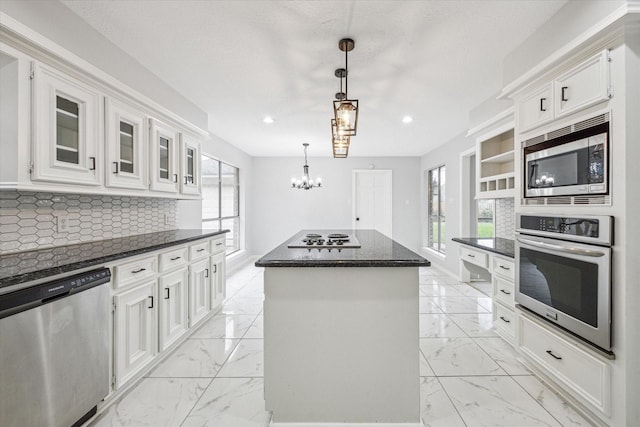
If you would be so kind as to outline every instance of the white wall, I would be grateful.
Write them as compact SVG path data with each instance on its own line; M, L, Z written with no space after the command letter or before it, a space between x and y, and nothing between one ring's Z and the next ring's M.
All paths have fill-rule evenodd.
M505 57L503 68L503 82L505 86L520 76L558 50L625 3L625 0L571 0L533 34L512 52Z
M0 3L0 10L25 25L87 61L176 114L203 129L207 129L207 114L169 86L129 55L108 40L59 1L3 0Z
M465 237L460 235L460 153L474 147L473 139L465 137L466 132L459 135L432 151L424 155L421 159L421 179L422 196L420 212L425 212L421 217L421 236L427 236L426 214L427 210L427 185L426 176L429 170L441 165L446 165L446 225L445 229L446 235L446 255L442 257L427 249L422 249L422 254L433 263L438 265L458 276L458 244L450 240L454 237Z
M290 187L291 178L301 176L304 161L302 148L301 155L297 157L264 157L254 158L251 184L253 205L248 213L250 244L254 253L261 255L269 251L297 232L302 229L331 228L352 228L352 169L368 169L373 164L376 169L391 169L393 173L393 238L410 249L417 250L420 245L420 158L416 157L350 157L346 159L320 158L309 157L310 178L322 177L324 184L323 188L308 190L294 189Z

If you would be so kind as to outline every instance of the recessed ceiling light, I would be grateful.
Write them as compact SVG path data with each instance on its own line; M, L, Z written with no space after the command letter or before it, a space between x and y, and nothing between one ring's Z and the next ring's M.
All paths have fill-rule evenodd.
M402 122L406 124L409 123L411 123L413 121L413 117L409 116L405 116L402 118Z
M265 116L263 120L264 123L266 124L270 124L274 123L275 120L270 116Z

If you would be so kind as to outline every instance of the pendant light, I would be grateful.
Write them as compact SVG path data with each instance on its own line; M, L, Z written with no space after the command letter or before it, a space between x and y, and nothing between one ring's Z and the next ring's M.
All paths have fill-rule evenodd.
M348 156L348 152L350 143L350 136L346 135L340 135L336 123L335 119L331 119L332 136L332 140L333 158L345 158Z
M358 99L349 99L348 94L348 53L355 48L355 42L351 39L345 38L340 40L338 46L341 51L345 52L345 68L336 70L336 77L340 78L342 87L342 77L345 81L344 94L344 98L341 97L333 101L334 117L338 130L345 136L355 136L357 132L358 116Z
M303 143L304 149L305 162L303 168L303 174L301 179L292 178L291 183L292 188L296 188L300 189L309 190L315 187L322 187L322 181L319 176L315 181L309 178L309 168L307 158L307 147L310 145L307 143Z

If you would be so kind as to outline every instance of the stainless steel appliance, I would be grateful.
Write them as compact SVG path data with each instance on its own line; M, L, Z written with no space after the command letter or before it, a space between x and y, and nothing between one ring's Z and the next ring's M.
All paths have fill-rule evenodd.
M110 271L103 268L0 295L0 425L5 427L44 426L66 427L80 425L95 414L97 404L109 393L108 336L109 314L109 291Z
M587 125L600 121L604 122L585 128L577 124L564 129L560 136L554 137L554 132L544 136L550 139L540 138L534 138L525 142L523 149L525 194L524 198L557 196L592 195L604 195L609 194L609 122L605 120L608 115L603 115L601 120L586 121Z
M518 214L515 250L516 268L516 288L515 299L521 306L556 324L587 341L605 350L611 350L611 264L613 236L613 218L609 216L588 216L540 215Z
M345 248L360 248L361 246L359 241L353 234L341 233L321 233L307 233L295 238L288 244L288 248L296 248L317 249L319 250L323 249L332 250L334 249L341 250Z

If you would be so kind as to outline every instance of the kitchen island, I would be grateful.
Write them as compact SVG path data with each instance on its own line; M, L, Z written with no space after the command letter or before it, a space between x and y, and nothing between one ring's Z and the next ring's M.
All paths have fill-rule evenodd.
M375 230L344 230L332 231L303 230L256 262L256 266L264 267L264 372L266 409L273 412L272 426L300 423L317 426L344 423L385 423L389 425L420 426L419 388L418 267L430 265L429 261ZM304 237L313 232L325 237L331 233L343 233L350 237L342 243L309 241Z

